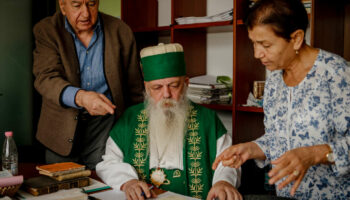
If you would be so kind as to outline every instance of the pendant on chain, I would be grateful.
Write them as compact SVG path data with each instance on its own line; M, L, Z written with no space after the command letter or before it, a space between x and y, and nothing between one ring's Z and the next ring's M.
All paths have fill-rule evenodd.
M158 168L152 172L151 175L151 181L154 185L158 187L164 183L166 179L166 176L163 170L159 168Z

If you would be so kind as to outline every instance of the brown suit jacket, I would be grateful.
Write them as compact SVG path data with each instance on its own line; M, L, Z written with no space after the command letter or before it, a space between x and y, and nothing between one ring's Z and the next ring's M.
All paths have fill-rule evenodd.
M79 110L74 108L66 108L60 101L63 90L69 85L80 87L80 68L73 38L69 32L64 28L65 17L59 12L51 17L46 18L35 25L34 30L35 41L36 47L33 53L34 57L33 72L35 76L34 86L42 96L42 107L36 137L38 140L48 148L59 154L66 156L71 152L75 132L77 124ZM140 68L137 61L137 56L136 43L131 30L125 23L118 19L100 12L99 14L104 33L104 72L116 109L116 116L119 117L124 110L130 105L142 102L143 81Z

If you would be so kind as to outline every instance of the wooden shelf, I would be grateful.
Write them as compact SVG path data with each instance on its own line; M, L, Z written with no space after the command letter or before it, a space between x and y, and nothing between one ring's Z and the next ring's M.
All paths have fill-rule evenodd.
M204 28L208 28L222 26L228 26L232 25L232 20L228 21L213 22L205 23L190 24L178 25L174 25L159 27L147 27L131 29L134 31L132 32L151 32L166 31L170 31L172 28L177 29L185 29ZM232 29L231 30L232 32Z
M244 23L243 19L238 19L236 23L238 25L244 25Z
M250 112L263 113L263 109L262 107L258 107L246 106L239 105L239 107L238 105L236 109L237 111Z
M170 31L171 29L171 27L169 26L165 26L161 27L150 27L138 28L132 29L134 33L135 32L153 32L166 31Z
M215 110L223 110L232 111L232 104L201 104L202 106Z

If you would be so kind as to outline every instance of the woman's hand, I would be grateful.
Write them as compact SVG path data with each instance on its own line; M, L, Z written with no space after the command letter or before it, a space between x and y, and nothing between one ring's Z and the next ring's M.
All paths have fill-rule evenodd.
M231 146L225 150L217 157L212 166L212 169L215 170L221 161L223 166L228 166L234 168L239 168L243 163L249 159L259 159L263 160L266 159L266 158L263 152L258 145L252 142L246 142L248 143L243 143Z
M275 165L271 171L268 174L270 178L269 183L273 184L285 177L287 178L277 186L278 189L281 189L290 183L294 181L295 182L291 189L290 194L293 196L310 166L321 163L325 163L324 158L327 153L329 149L328 145L315 145L317 146L302 147L291 150L286 152L279 158L271 162L271 164Z

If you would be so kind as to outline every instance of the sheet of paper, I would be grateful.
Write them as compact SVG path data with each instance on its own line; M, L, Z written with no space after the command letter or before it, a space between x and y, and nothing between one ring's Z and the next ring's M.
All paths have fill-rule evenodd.
M71 188L73 189L64 190L60 190L56 192L48 194L36 196L34 196L24 191L19 190L17 193L17 194L16 198L20 199L31 200L70 200L74 199L75 200L86 200L88 199L88 195L82 192L83 191L79 188Z
M123 192L119 190L114 190L115 189L111 190L108 190L92 194L88 195L94 197L98 199L105 200L114 200L118 199L119 200L123 200L127 199L124 192Z
M168 191L169 192L166 192L162 194L158 195L158 197L157 198L153 198L153 199L160 200L199 200L196 198L194 198L186 196L176 193Z
M125 200L126 198L125 193L119 190L109 190L101 192L100 192L88 195L103 200L114 200L118 199L119 200ZM190 197L175 193L171 192L166 192L164 193L157 196L159 197L155 198L151 198L151 199L156 200L198 200L198 199Z

